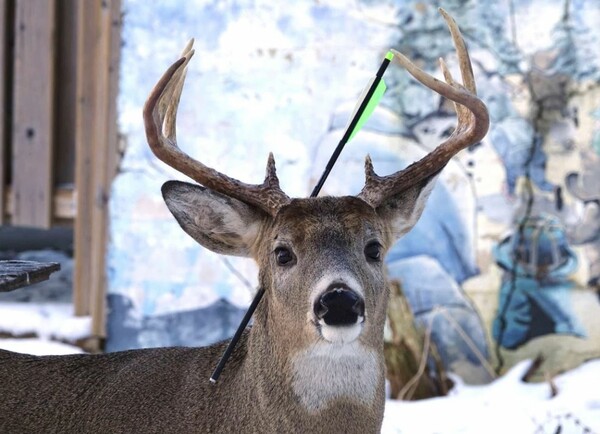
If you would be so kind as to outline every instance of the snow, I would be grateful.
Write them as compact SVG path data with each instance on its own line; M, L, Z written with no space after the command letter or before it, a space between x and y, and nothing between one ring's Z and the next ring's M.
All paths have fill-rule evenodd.
M507 373L490 384L482 386L471 386L463 384L458 378L453 377L456 383L449 396L412 402L387 400L382 433L387 434L471 433L475 434L486 433L490 434L499 433L600 433L600 360L594 360L586 363L575 369L554 378L554 382L558 390L558 394L552 398L549 383L524 383L521 379L531 364L528 360L516 365Z
M0 349L21 353L36 355L61 355L83 353L85 352L83 350L75 346L58 342L35 338L29 338L25 339L0 339Z
M71 342L91 336L91 316L74 317L73 306L69 303L39 303L1 302L0 307L0 333L6 333L14 336L35 335L46 340L52 338L59 340Z

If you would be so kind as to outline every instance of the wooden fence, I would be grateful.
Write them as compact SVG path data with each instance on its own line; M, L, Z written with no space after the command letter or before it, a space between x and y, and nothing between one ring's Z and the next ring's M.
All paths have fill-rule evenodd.
M77 315L93 315L93 333L98 337L104 334L105 256L107 217L107 203L110 183L116 172L118 153L118 134L116 126L116 107L121 19L120 0L0 0L0 224L45 228L66 224L74 226L75 244L74 304Z

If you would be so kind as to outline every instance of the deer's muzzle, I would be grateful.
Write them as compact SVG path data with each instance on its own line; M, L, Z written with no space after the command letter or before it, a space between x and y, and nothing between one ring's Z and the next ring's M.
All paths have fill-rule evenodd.
M314 312L318 320L322 320L327 326L348 326L356 324L359 320L363 318L365 309L362 297L352 290L348 288L337 287L328 290L321 295L314 305Z

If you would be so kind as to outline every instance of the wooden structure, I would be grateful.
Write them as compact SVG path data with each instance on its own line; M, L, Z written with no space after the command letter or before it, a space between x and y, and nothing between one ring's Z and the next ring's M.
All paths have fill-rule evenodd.
M51 274L56 271L60 270L60 264L52 262L48 263L43 263L32 261L11 260L9 261L0 261L0 292L6 292L15 290L22 287L43 281L48 280Z
M118 135L116 125L116 107L121 19L120 0L0 0L0 224L45 228L66 224L74 226L75 246L74 304L77 315L93 315L93 335L100 337L104 334L105 256L107 217L107 201L110 183L116 172L118 152Z

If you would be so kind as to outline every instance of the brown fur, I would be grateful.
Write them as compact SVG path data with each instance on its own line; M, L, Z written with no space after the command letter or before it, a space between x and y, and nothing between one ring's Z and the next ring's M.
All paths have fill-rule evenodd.
M209 384L208 379L224 349L225 342L205 348L165 348L128 351L110 354L39 357L0 351L0 433L52 432L69 433L95 432L160 433L254 432L259 433L309 432L314 433L375 433L380 431L384 407L383 329L388 291L382 264L368 264L364 256L364 245L375 238L387 249L393 241L393 228L362 200L354 197L305 199L294 200L272 218L235 200L221 201L215 193L191 184L171 183L165 196L168 204L186 231L203 244L231 254L250 252L259 264L259 281L267 292L255 315L254 325L242 338L216 385ZM312 309L309 294L315 283L328 274L339 273L352 273L364 292L366 319L356 345L375 356L375 365L349 367L343 363L335 365L345 369L372 369L374 399L365 401L342 394L317 411L304 406L293 383L299 379L297 358L319 345L329 345L320 337L310 316ZM273 249L282 243L287 244L298 258L294 267L280 267L275 262ZM240 232L239 221L259 223L250 235ZM226 221L221 216L235 211L240 218ZM334 372L314 372L339 382ZM215 208L209 214L202 210L204 200ZM333 387L325 381L316 387ZM239 236L230 235L236 226ZM352 374L342 381L353 382ZM194 193L195 201L187 200Z
M363 415L358 423L343 429L344 432L375 432L382 416L379 411L362 408L351 403L341 403L317 416L298 411L286 387L286 380L270 361L271 355L267 350L258 363L243 359L249 345L249 333L245 333L217 385L209 384L208 377L225 348L225 342L202 349L186 348L165 348L127 351L113 354L38 357L16 354L0 350L0 383L2 387L0 398L0 432L8 434L44 433L226 433L339 432L349 415L359 413ZM262 383L260 388L248 387L248 383L256 382L261 376L269 381ZM257 351L264 351L256 342L252 347ZM342 420L343 425L334 425Z

